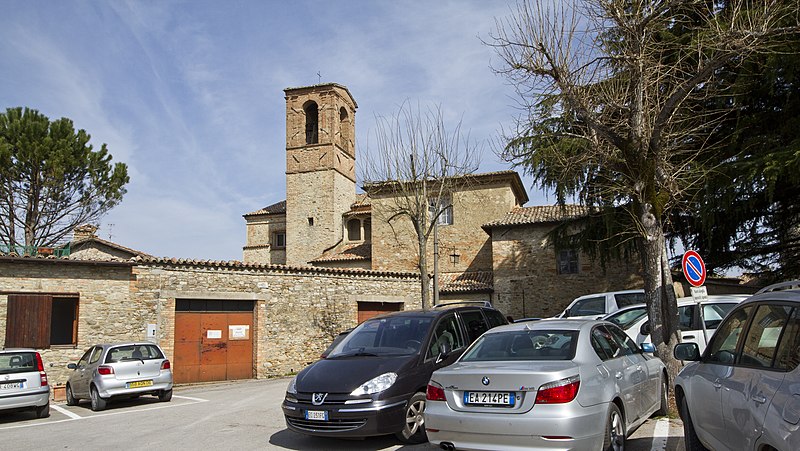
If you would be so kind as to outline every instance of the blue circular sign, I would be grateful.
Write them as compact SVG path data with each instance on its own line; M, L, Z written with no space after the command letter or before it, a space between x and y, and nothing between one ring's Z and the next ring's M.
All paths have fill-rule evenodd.
M689 250L683 255L682 264L683 272L688 282L693 286L698 287L703 285L707 276L705 265L703 260L697 252L693 250Z

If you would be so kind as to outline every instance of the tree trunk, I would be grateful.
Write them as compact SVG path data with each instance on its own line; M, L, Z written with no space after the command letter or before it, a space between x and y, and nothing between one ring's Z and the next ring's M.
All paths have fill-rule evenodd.
M643 272L645 295L651 327L651 339L656 349L656 355L665 363L669 386L674 386L674 380L682 366L681 362L674 359L672 351L675 345L679 343L677 303L667 256L662 224L661 219L652 214L646 203L641 215L646 234L642 248L644 253L643 258L644 265ZM676 410L671 403L671 411Z

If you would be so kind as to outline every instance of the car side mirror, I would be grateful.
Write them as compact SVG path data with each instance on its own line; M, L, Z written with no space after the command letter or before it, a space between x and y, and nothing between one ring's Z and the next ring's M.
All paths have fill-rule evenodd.
M676 345L673 351L674 357L679 360L690 361L696 361L700 360L700 354L698 345L695 343L681 343Z
M73 369L71 370L77 369L77 364L73 363L69 363L67 366L68 369Z
M640 328L640 335L646 336L651 334L651 329L649 321L646 321Z
M646 353L651 353L651 354L655 352L655 347L652 343L646 342L641 344L641 350Z

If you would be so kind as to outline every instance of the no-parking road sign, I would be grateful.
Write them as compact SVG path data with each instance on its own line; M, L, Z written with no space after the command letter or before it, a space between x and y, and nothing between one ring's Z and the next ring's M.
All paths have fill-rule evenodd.
M698 253L693 250L687 250L682 259L682 264L683 272L690 285L697 287L701 286L704 284L707 274L704 262Z

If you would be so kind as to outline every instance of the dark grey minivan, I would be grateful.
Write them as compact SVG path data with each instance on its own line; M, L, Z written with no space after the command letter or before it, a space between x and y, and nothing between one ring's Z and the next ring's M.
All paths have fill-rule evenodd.
M375 317L362 323L351 332L324 358L303 369L289 384L282 407L289 430L309 435L339 437L362 437L389 434L395 434L404 443L419 443L427 440L424 425L425 390L432 372L454 362L469 344L490 328L508 323L503 314L488 305L475 306L462 304L438 306L432 309L395 312Z

